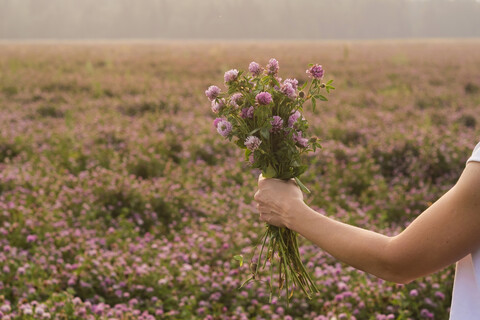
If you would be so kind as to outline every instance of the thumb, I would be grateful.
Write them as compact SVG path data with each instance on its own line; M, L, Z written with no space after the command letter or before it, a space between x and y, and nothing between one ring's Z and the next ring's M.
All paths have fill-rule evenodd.
M262 181L266 179L263 175L261 172L258 178L258 182L260 183Z

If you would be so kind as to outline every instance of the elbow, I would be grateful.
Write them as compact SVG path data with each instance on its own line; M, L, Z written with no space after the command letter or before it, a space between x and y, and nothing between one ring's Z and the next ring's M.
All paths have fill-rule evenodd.
M392 282L394 283L401 284L405 285L415 280L415 277L412 277L403 273L402 271L397 271L399 272L384 274L386 275L379 277L386 281Z
M382 267L380 271L378 277L386 281L393 282L399 284L407 284L413 281L417 278L415 267L415 263L409 261L408 255L404 254L404 252L400 249L395 247L395 238L391 238L388 245L386 246L384 254L384 258L382 262Z

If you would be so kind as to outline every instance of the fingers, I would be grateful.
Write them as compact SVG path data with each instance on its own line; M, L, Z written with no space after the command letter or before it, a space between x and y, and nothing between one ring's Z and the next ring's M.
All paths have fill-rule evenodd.
M259 212L259 215L260 221L279 227L283 227L285 226L282 221L280 216L270 207L266 205L259 203L257 203L257 208Z
M257 210L261 213L270 213L272 212L271 208L261 203L257 203Z
M271 212L261 212L260 215L260 220L262 221L270 224L275 223L276 226L276 223L277 225L276 220L278 220L275 215Z
M258 180L258 186L261 187L265 185L265 183L268 179L263 176L263 174L260 174Z
M272 212L271 209L266 206L261 204L257 204L257 210L259 211L260 215L260 220L264 222L270 223L274 217Z
M264 222L269 223L271 221L272 217L271 215L263 213L260 213L260 220Z
M259 190L255 193L254 198L254 200L258 203L262 203L262 198L260 190Z

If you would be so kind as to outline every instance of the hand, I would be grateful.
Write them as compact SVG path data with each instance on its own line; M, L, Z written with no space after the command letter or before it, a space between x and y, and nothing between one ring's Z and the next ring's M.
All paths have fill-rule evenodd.
M260 220L261 220L277 227L286 227L288 228L291 223L293 216L292 208L294 208L304 204L303 199L303 194L293 178L288 181L277 179L266 179L260 174L258 181L258 190L255 194L254 198L257 203L257 208L260 213Z

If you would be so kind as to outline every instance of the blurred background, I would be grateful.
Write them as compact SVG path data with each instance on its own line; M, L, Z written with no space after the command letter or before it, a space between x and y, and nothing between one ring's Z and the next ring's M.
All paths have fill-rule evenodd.
M0 0L0 319L121 320L238 320L251 319L378 320L449 319L455 265L405 285L386 282L340 262L299 235L301 258L320 291L311 301L296 289L288 309L285 304L285 291L269 302L268 269L260 275L259 281L238 289L250 274L250 260L266 226L258 217L253 197L259 172L248 167L244 160L244 151L219 135L212 124L218 114L213 113L204 91L211 85L219 85L225 93L224 73L231 68L246 70L252 60L264 66L273 57L280 62L280 78L296 78L301 84L309 80L305 72L309 63L323 64L326 81L332 80L336 88L313 110L308 103L302 112L309 123L309 134L319 137L323 148L302 158L309 168L300 178L312 192L304 198L313 209L332 218L393 237L455 184L480 136L480 1L468 0L330 0ZM232 257L244 254L244 265Z
M5 39L128 39L132 38L153 39L362 39L426 37L480 37L480 0L339 0L335 1L317 0L300 0L296 1L282 0L144 0L82 0L0 0L0 38Z

